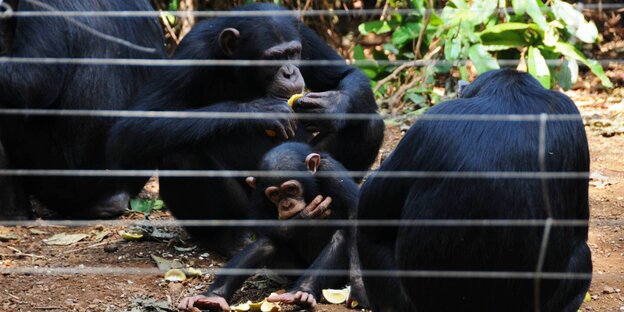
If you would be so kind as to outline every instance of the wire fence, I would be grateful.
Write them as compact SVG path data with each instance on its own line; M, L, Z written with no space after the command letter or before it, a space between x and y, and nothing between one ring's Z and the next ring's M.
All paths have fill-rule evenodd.
M46 227L51 226L128 226L146 225L160 227L180 226L185 227L315 227L404 227L408 226L429 227L539 227L543 230L536 269L528 272L479 271L386 270L362 271L362 276L387 277L516 279L529 279L534 281L535 301L538 305L542 280L623 279L624 273L593 274L561 272L544 272L543 268L553 228L568 227L624 227L624 220L596 220L556 219L552 210L548 182L552 179L588 179L590 172L548 172L546 165L546 151L547 124L553 122L578 122L589 116L558 114L453 115L429 114L410 117L415 122L444 121L511 122L532 122L539 130L539 171L529 172L507 171L373 171L317 172L318 177L343 177L366 178L373 174L377 177L407 178L500 179L540 179L547 218L543 219L483 219L455 220L451 219L385 220L182 220L0 220L0 226ZM470 61L420 60L411 61L407 60L307 60L293 61L271 60L232 60L88 58L13 57L0 57L0 64L78 65L83 66L273 66L293 63L302 66L383 65L403 65L416 66L453 65L465 64ZM0 108L0 116L112 118L230 119L259 119L296 118L304 120L368 120L380 117L376 114L304 114L161 111L40 109L16 109ZM342 16L357 14L377 15L390 13L404 15L414 13L412 9L387 11L378 9L349 11L319 10L297 11L229 11L189 12L165 11L159 12L137 11L58 11L51 9L39 11L15 11L6 3L0 2L5 9L0 18L25 17L59 17L63 18L86 17L160 17L163 13L174 16L216 17L225 16L249 17L264 16ZM225 170L140 170L26 169L0 169L0 176L106 177L198 177L203 178L226 177L277 177L281 176L304 177L309 173L293 171ZM91 274L109 275L128 274L161 274L157 268L123 267L0 267L0 274L30 274L53 275ZM347 276L353 272L349 270L303 270L275 269L276 274L290 276L320 275L331 276ZM226 269L204 268L206 274L237 275L250 275L256 273L258 269ZM582 9L623 10L624 4L578 4ZM606 65L624 63L623 59L603 59L596 62ZM498 59L499 65L514 66L518 64L518 60ZM547 65L561 65L562 60L547 60Z

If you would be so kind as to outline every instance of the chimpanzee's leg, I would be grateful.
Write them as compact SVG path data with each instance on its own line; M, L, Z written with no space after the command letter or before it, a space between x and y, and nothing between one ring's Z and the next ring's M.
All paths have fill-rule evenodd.
M248 209L249 201L249 196L242 179L234 178L175 177L160 177L161 195L167 206L177 219L214 220L248 219L250 217ZM248 232L238 227L216 227L194 226L185 228L193 238L199 241L202 245L225 255L231 256L243 246L248 243ZM166 157L160 168L165 169L190 170L225 170L220 164L207 153L189 152Z

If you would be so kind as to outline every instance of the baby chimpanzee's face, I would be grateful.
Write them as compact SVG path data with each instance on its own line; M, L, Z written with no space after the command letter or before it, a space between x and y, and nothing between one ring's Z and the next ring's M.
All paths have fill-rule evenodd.
M288 180L277 186L270 186L265 189L265 194L270 201L277 207L279 219L288 219L296 215L306 207L306 203L304 199L304 191L301 183L296 180Z

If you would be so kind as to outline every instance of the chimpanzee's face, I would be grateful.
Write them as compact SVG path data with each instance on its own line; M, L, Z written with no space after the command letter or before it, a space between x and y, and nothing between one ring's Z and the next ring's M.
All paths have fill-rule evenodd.
M302 93L305 86L304 79L296 64L290 64L286 63L278 67L266 66L260 69L260 76L270 82L266 88L266 92L268 96L287 99L293 95L298 93ZM270 60L297 61L301 59L301 51L302 47L300 41L294 40L287 42L281 43L266 50L263 54L263 59Z
M279 219L288 219L298 214L307 206L304 197L304 190L302 184L296 180L288 180L279 185L266 187L265 192L266 197L277 207Z

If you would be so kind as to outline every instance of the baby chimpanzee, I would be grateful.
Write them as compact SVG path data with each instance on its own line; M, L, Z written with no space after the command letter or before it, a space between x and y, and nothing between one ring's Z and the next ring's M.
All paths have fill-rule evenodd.
M284 171L294 171L304 173L295 177L277 176L262 178L247 177L247 183L255 189L252 198L252 209L258 219L322 219L326 218L344 220L353 218L355 214L358 187L346 173L342 165L327 154L314 153L308 145L300 143L284 143L270 150L264 157L259 169L267 172ZM266 228L256 229L258 237L255 242L247 246L225 265L225 269L295 268L306 269L310 273L316 270L346 270L350 268L359 269L359 260L351 237L352 233L348 227L326 226L294 226L286 224L278 228ZM270 296L268 301L314 306L319 298L320 290L324 288L335 288L344 286L350 279L346 276L323 276L319 274L302 274L287 293ZM238 275L219 275L205 294L184 298L178 306L182 309L189 309L193 307L230 309L227 302L248 276ZM366 304L365 296L358 291L363 289L361 277L353 275L351 281L354 296L359 303ZM319 176L320 171L336 173L330 177Z

